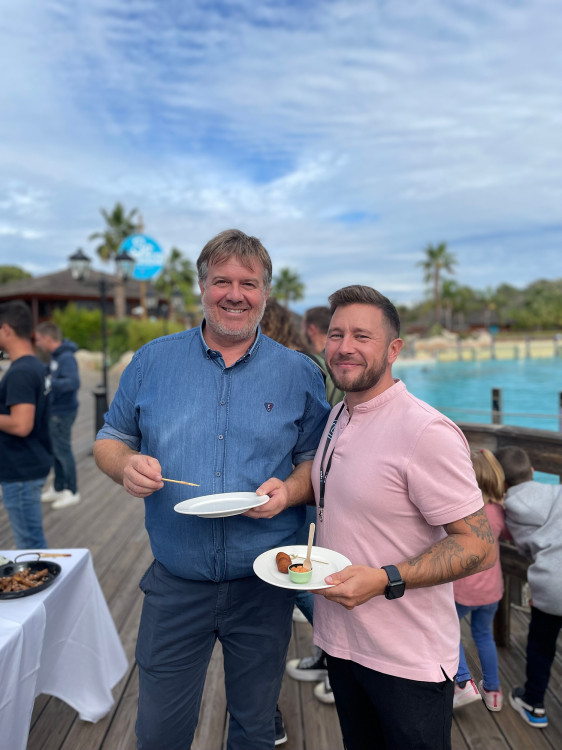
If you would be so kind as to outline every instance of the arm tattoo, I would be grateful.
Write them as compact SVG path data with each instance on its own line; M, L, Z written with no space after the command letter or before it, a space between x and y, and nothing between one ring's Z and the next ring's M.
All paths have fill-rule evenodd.
M464 554L464 549L454 537L446 537L418 556L407 561L409 566L415 567L423 560L428 567L428 572L435 585L448 582L463 576L476 569L480 563L480 558L476 555L471 555L468 559Z
M489 524L484 508L481 508L480 510L464 518L463 521L468 525L476 537L492 545L495 541L494 536ZM448 527L444 526L445 529L448 533Z

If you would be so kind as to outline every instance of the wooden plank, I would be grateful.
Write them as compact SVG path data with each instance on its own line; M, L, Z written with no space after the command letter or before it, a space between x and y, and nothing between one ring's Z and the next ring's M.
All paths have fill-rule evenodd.
M291 678L285 673L279 698L279 707L283 717L283 721L288 739L283 748L287 750L298 750L303 747L304 740L303 731L303 709L300 697L300 689L301 683ZM293 623L293 635L289 644L287 660L300 657L297 651L298 633L310 628L309 624Z
M496 425L459 422L458 425L465 435L470 444L482 448L487 448L495 452L497 449L511 445L523 448L529 455L535 470L562 476L562 434L554 431L517 427L509 425Z
M136 665L130 673L130 676L110 726L102 742L97 747L101 750L134 750L136 746L135 732L134 730L137 712L138 690L138 671ZM79 750L84 750L81 746Z
M221 750L227 733L227 711L224 681L224 668L222 648L217 640L209 665L200 709L198 724L192 745L190 750Z
M543 732L527 726L509 704L507 695L515 685L522 684L524 680L524 662L515 648L498 648L498 658L501 684L504 695L504 706L501 712L489 713L483 704L472 704L464 709L457 709L455 717L469 746L474 749L494 747L490 742L490 735L495 739L501 736L505 744L497 747L515 748L519 750L550 750L551 746ZM476 648L472 640L467 622L463 621L462 626L463 643L472 677L478 683L482 676ZM522 633L518 632L516 636L521 648ZM491 723L495 728L490 730Z
M322 704L315 697L313 692L316 682L297 682L299 687L302 710L302 716L304 735L304 743L303 747L307 750L343 750L343 741L335 704ZM313 652L312 635L312 628L307 624L301 623L294 629L297 635L297 656L301 658L309 655ZM286 675L285 680L292 679Z

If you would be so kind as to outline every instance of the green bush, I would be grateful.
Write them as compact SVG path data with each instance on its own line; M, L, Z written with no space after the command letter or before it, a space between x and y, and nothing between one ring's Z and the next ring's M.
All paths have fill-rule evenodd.
M107 330L107 346L108 360L110 365L117 361L123 353L130 350L135 351L146 343L167 333L173 333L183 330L183 325L172 321L128 318L118 319L108 317L106 322ZM101 309L89 310L82 308L78 308L73 302L62 309L57 309L53 314L53 321L61 328L64 337L74 341L79 348L94 351L101 351L102 347L101 322Z

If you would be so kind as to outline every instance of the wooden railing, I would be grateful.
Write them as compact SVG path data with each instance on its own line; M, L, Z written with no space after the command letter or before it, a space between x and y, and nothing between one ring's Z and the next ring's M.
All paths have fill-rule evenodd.
M524 428L507 425L461 423L457 424L462 430L472 448L487 448L493 452L505 446L515 446L526 450L536 471L557 475L562 482L562 434L557 432ZM496 615L494 626L496 643L500 646L509 646L510 626L510 607L512 599L512 587L526 581L529 561L519 555L513 544L506 542L500 542L501 563L504 580L504 594Z

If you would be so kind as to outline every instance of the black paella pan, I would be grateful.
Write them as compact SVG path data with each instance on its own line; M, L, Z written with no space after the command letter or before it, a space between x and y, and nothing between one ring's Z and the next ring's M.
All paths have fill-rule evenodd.
M47 574L45 578L39 585L19 591L14 591L8 592L0 591L0 600L19 598L32 595L40 592L44 590L54 582L61 572L61 566L57 563L38 559L32 560L17 561L24 555L18 555L14 562L8 562L0 567L0 579L22 572L28 569L32 573L36 573L40 571L47 570ZM26 554L40 554L38 553L23 553Z

